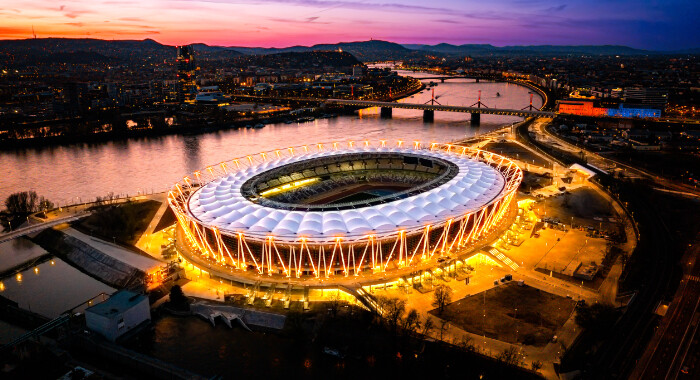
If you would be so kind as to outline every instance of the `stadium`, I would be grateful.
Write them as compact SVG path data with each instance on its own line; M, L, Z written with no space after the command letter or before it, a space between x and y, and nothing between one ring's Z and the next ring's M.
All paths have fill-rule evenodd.
M338 280L377 281L426 265L433 265L450 254L457 254L481 239L503 219L509 210L523 174L515 163L500 155L457 145L398 141L393 143L382 140L375 143L369 141L319 144L280 149L234 159L195 172L173 186L167 198L178 222L178 234L185 243L180 251L184 259L222 278L250 283L256 279L274 282L314 281L327 287Z

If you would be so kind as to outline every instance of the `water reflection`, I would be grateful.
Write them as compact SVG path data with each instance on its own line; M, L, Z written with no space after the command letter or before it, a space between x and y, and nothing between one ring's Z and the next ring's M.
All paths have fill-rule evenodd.
M35 267L26 270L13 276L0 279L0 291L2 296L18 303L20 307L48 317L53 318L65 311L76 306L101 293L110 294L116 290L77 270L58 258L54 258Z
M185 161L185 165L188 171L183 172L183 176L189 173L191 173L202 168L204 166L201 162L200 157L200 144L199 140L200 136L196 135L187 135L183 137L184 150L183 155ZM218 132L208 136L216 139L216 135L221 135Z
M21 237L0 244L0 273L2 273L16 267L21 264L37 258L48 253L44 249L25 238Z
M32 189L60 204L75 202L76 197L86 200L112 192L116 194L135 194L139 191L164 191L185 175L203 167L236 157L267 150L316 142L377 139L437 142L447 142L486 132L522 119L508 116L482 115L480 128L472 127L469 122L469 114L459 113L435 112L435 123L423 123L421 110L394 110L392 119L380 119L378 109L367 109L354 116L346 116L303 123L271 124L262 129L239 129L185 136L169 136L90 144L79 144L42 149L27 149L9 152L0 152L0 178L0 201L13 192ZM472 80L460 79L442 82L434 89L440 103L448 105L470 105L477 101L478 91L482 90L482 101L490 107L523 108L529 104L528 89L514 84L486 82L476 83ZM424 103L430 100L432 93L431 89L402 101ZM539 97L535 97L535 105L541 104Z

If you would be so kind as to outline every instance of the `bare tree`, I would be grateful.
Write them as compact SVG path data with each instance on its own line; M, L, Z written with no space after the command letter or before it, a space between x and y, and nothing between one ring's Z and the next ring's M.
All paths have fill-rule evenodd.
M411 334L415 333L421 326L420 315L416 309L413 308L408 311L406 318L404 320L404 329L408 331Z
M422 331L422 335L426 336L427 337L433 329L434 327L434 321L432 317L428 316L423 324Z
M472 342L472 338L467 335L468 334L465 334L457 341L457 345L461 348L467 351L473 351L476 349L475 348Z
M448 330L449 326L449 321L442 319L440 321L440 326L439 331L440 335L438 339L443 340L443 336L446 331Z
M42 196L39 201L37 211L46 211L54 208L54 203Z
M438 309L438 314L442 314L446 305L452 302L452 289L445 285L441 284L436 287L433 296L433 300L432 305Z
M397 328L400 324L406 309L406 300L399 299L395 297L382 297L378 299L384 311L384 317L392 331L396 333Z
M496 358L498 360L506 364L510 365L519 366L521 363L521 358L518 351L514 346L510 346L510 347L502 351Z
M543 364L541 361L533 361L531 364L531 369L536 372L540 372L538 371L542 368Z

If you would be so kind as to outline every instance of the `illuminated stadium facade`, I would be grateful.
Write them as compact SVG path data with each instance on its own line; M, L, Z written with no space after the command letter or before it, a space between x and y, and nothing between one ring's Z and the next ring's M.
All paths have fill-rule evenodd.
M186 236L186 249L180 250L186 260L228 279L236 278L265 277L265 281L320 280L326 284L358 276L389 278L391 273L428 263L478 241L506 215L523 175L516 164L504 157L485 151L448 144L395 143L362 141L356 142L320 144L281 149L235 159L208 167L185 178L169 192L169 203L177 218L181 236Z

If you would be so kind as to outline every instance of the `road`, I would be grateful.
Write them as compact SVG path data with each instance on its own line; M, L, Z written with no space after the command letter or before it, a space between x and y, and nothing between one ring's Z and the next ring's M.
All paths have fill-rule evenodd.
M655 335L632 375L631 379L657 379L696 378L700 377L700 368L697 368L698 352L698 337L697 333L700 316L697 309L700 305L700 266L696 264L697 253L700 249L696 248L696 252L690 253L684 261L685 273L678 291ZM682 369L689 373L681 373Z
M26 226L5 234L0 235L0 243L2 243L19 237L38 232L57 225L74 221L81 219L90 215L92 213L88 211L81 211L81 212L59 218L49 219L47 221L37 224L33 224Z
M696 286L687 286L679 298L692 300L682 304L683 309L676 314L672 312L670 319L679 318L676 322L681 326L672 328L666 337L672 341L657 346L666 347L662 350L652 350L648 362L638 361L646 344L646 339L656 319L653 313L656 306L666 291L672 287L672 275L676 262L675 256L671 250L675 247L672 236L656 205L655 192L651 187L638 186L633 189L629 186L624 195L640 227L640 241L634 255L643 262L654 263L643 268L646 281L639 290L637 296L617 323L615 328L593 357L588 370L592 378L627 378L638 363L649 368L644 373L656 372L662 378L680 366L679 361L694 360L696 355L686 356L682 351L696 342L694 329L689 328L691 322L697 318L687 309L693 307L692 301L697 301ZM576 161L586 158L589 164L603 170L607 168L622 167L626 176L635 176L651 180L656 186L687 191L688 189L641 170L624 165L580 148L563 140L546 130L546 121L532 123L529 130L534 133L536 141L553 146L567 153ZM668 357L674 348L673 361ZM689 333L678 334L678 329Z
M543 122L534 122L530 130L536 133L538 140L556 147L578 157L583 153L583 157L589 164L606 171L610 171L616 168L620 169L624 176L630 178L642 178L652 181L659 189L659 190L697 198L700 197L700 191L688 185L669 180L639 168L634 167L613 159L608 158L575 145L561 138L549 131L545 126L549 123Z

